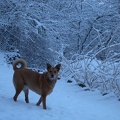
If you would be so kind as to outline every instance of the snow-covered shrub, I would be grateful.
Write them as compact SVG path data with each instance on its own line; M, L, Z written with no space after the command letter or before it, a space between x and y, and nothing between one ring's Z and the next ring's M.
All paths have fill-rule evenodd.
M86 87L92 90L98 89L101 93L103 95L109 94L110 93L114 93L120 100L120 61L119 54L115 54L111 55L106 59L102 60L97 59L97 54L98 54L108 48L119 45L120 44L112 44L114 45L109 45L109 47L99 49L99 51L96 51L96 54L93 51L93 54L89 55L88 53L85 55L76 54L72 56L69 60L65 57L64 56L65 45L63 45L60 51L55 51L51 49L50 49L55 55L56 53L58 57L56 62L61 62L62 66L61 75L62 77L66 77L66 79L71 79L76 81L78 85L82 86L83 87L87 86Z
M88 56L81 56L77 55L79 56L75 58L77 59L71 60L64 59L62 62L63 67L64 65L64 69L62 71L62 76L66 77L70 79L74 79L78 84L83 84L89 88L90 89L99 89L102 95L104 95L113 92L119 99L120 97L120 61L115 62L113 61L103 61L97 60L95 57L94 59Z

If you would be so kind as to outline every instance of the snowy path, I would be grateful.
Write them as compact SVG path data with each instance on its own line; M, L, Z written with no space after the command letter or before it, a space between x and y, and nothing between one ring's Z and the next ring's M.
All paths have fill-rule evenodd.
M0 120L7 120L5 119L12 120L27 120L25 119L34 120L84 120L107 120L105 119L112 120L120 120L120 102L118 101L114 98L112 98L112 95L104 96L104 97L99 94L99 92L95 92L85 91L74 83L68 83L63 79L62 79L58 81L52 94L47 97L47 110L43 110L41 105L39 107L35 105L39 98L40 97L36 94L32 92L31 91L29 95L30 103L26 104L24 100L24 96L23 93L19 96L18 101L19 102L14 102L12 98L14 94L14 88L12 82L12 80L13 70L6 65L1 63L0 62L0 113ZM0 61L1 62L1 58Z

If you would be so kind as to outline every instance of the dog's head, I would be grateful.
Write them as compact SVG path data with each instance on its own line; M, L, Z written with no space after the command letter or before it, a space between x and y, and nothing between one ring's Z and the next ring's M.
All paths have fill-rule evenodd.
M58 73L60 69L61 64L58 64L54 67L53 67L49 64L47 64L47 66L48 76L50 80L57 80L58 76Z

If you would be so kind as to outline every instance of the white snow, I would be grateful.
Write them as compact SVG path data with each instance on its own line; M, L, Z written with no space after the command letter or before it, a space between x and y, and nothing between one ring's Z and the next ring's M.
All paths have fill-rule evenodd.
M26 104L24 100L24 95L22 92L20 95L17 102L14 102L12 98L14 94L14 87L12 81L13 71L12 66L8 66L4 58L4 54L0 53L0 120L7 120L5 119L12 120L120 120L120 103L115 97L114 99L112 94L110 94L105 96L101 96L101 94L97 91L91 92L93 91L84 91L84 89L79 87L75 82L71 83L67 83L65 79L61 78L57 83L53 92L47 98L47 110L43 110L42 105L38 106L35 105L39 98L39 97L40 96L35 93L30 91L29 97L30 103Z

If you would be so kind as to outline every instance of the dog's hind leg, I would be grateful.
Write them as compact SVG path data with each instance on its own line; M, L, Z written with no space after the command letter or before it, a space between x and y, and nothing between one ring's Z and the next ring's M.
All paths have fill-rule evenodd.
M21 92L23 88L22 87L18 87L17 89L16 87L16 92L13 98L14 101L17 101L17 98L18 96Z
M25 85L23 90L25 95L25 99L26 103L29 103L29 97L28 99L29 90L27 86L28 85Z

